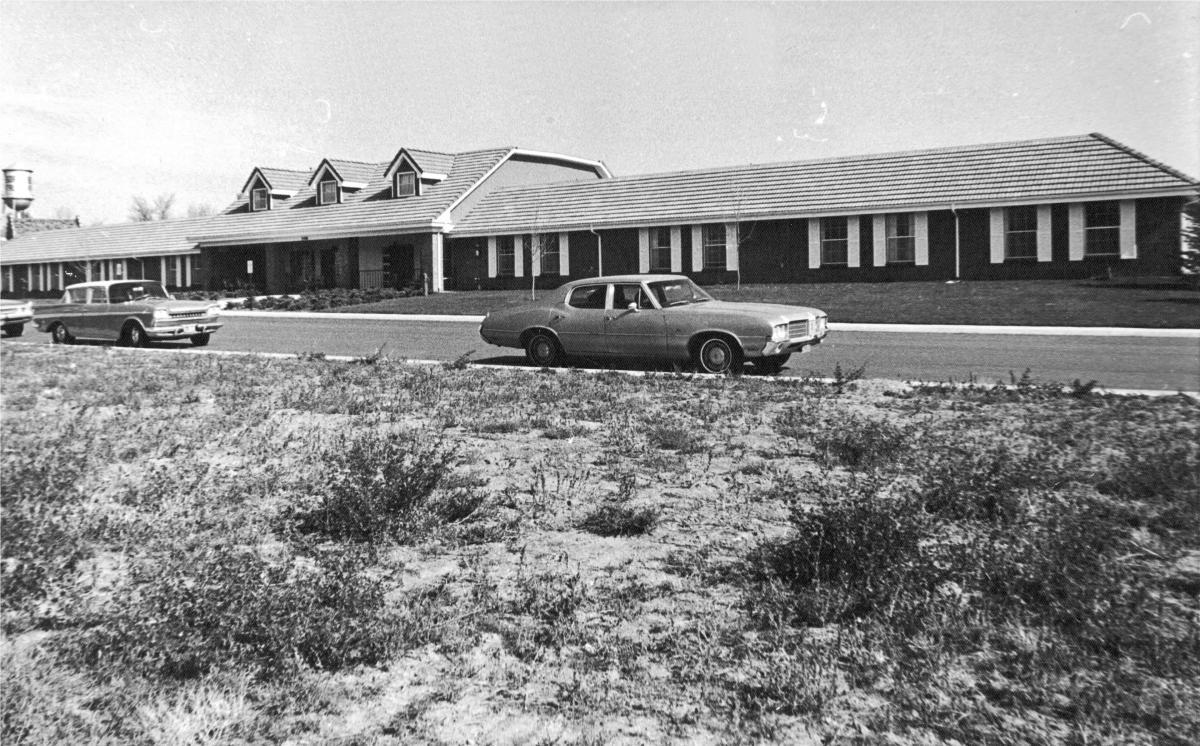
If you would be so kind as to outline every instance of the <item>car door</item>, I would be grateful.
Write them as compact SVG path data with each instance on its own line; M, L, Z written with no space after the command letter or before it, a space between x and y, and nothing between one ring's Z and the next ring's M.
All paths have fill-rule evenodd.
M100 339L114 341L119 338L122 325L129 311L125 303L127 295L114 295L114 287L108 288L95 288L96 292L93 296L91 306L94 311L91 315L93 319L88 323L94 331L93 336Z
M649 293L641 283L614 283L611 304L605 318L606 324L605 328L607 353L618 356L650 359L665 357L667 350L667 331L664 312L656 306Z
M605 319L609 286L606 282L577 286L568 293L565 303L553 311L550 326L556 331L565 352L570 355L597 355L605 353Z
M83 303L77 307L74 323L66 322L68 327L75 336L93 339L102 339L107 337L104 331L105 317L109 311L107 287L87 287Z

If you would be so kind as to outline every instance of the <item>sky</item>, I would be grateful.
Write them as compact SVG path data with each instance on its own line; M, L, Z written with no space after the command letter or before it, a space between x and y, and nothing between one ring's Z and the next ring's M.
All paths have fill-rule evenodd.
M514 2L29 2L0 1L0 165L33 170L33 217L79 216L84 225L126 222L132 198L174 194L176 218L194 206L225 207L257 166L310 169L326 157L386 162L403 146L452 152L509 145L602 160L616 176L1061 136L1101 132L1194 177L1200 177L1200 3L836 2L603 2L528 3Z

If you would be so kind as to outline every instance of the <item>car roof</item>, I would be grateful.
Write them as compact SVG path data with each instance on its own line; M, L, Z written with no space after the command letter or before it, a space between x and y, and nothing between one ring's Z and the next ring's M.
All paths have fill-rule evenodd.
M141 278L131 278L129 279L94 281L79 283L69 285L64 289L104 287L106 288L116 284L147 282L159 282L161 281Z
M625 274L593 277L576 280L566 283L563 287L573 287L586 284L609 283L619 282L624 283L631 283L650 282L668 280L680 280L687 279L684 275L664 274Z

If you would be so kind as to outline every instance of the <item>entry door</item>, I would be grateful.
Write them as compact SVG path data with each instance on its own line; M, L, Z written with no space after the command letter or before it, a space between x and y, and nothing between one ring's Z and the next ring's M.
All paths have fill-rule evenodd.
M662 357L666 349L666 324L664 312L654 307L649 295L641 285L636 283L614 284L611 306L606 315L606 347L609 354L642 358Z
M411 284L414 270L414 252L412 244L391 244L384 251L382 260L384 277L382 282L383 286L398 289Z

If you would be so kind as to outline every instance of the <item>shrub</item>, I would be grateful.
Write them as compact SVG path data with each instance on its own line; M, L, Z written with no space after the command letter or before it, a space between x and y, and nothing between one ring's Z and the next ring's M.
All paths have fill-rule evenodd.
M680 423L670 422L657 422L647 425L647 435L650 443L660 449L676 451L682 454L690 454L703 451L707 445L699 425L685 422Z
M819 460L828 465L840 464L855 469L862 469L885 464L894 460L908 449L912 428L894 424L887 420L847 412L832 418L819 421L814 426L811 437Z
M649 507L635 508L619 502L610 502L602 504L587 514L578 524L579 528L594 534L607 537L644 535L652 531L658 519L658 510Z

